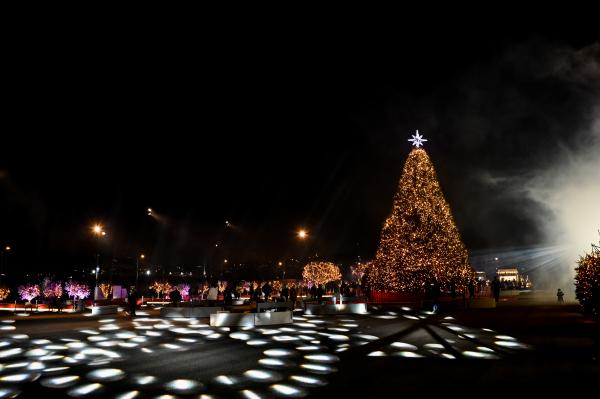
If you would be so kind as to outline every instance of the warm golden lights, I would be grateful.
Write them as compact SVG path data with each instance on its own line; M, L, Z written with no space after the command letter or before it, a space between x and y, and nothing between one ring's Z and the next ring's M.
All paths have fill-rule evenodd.
M297 236L299 239L303 239L307 238L308 234L306 230L302 229L301 229L297 232Z
M416 148L412 150L406 161L395 197L391 214L385 222L381 231L380 242L373 265L368 274L369 284L372 289L389 292L412 291L423 291L426 282L435 280L443 289L448 289L453 282L458 290L463 289L473 277L473 271L469 263L467 252L454 221L449 207L443 195L433 166L425 150Z
M594 294L594 289L599 291L600 283L600 242L599 245L592 245L592 250L591 254L586 254L585 257L581 257L576 268L575 284L576 288L576 296L579 301L586 311L593 311L593 307L598 305L597 301L594 305L594 295L599 295L600 291ZM594 311L599 312L600 311L597 307Z
M340 270L338 266L330 262L311 262L304 267L302 275L304 280L309 281L317 285L324 284L331 281L340 280L342 276Z

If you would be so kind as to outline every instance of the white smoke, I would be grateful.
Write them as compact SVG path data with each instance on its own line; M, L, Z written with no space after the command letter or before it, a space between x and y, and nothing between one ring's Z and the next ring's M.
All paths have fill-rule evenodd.
M600 226L600 143L597 130L581 136L588 138L590 133L596 134L596 140L590 142L587 148L574 151L563 149L561 154L556 156L556 161L552 167L538 172L530 178L523 181L524 185L523 190L527 196L548 211L539 222L543 227L547 244L560 246L565 248L564 258L567 263L561 267L562 275L556 277L565 283L560 285L570 286L574 275L575 263L579 257L590 250L590 244L598 242ZM600 117L595 122L594 129L599 126Z
M548 148L553 148L538 160L531 160L531 169L508 176L499 176L484 172L479 177L489 186L505 186L510 188L505 194L508 198L529 199L537 206L524 208L529 218L536 221L545 241L538 244L552 248L560 248L560 254L551 250L553 259L544 260L546 266L535 271L538 286L573 291L573 279L577 260L591 249L590 244L599 242L600 218L600 42L582 49L554 48L546 53L544 59L544 68L540 68L538 76L558 81L567 86L575 93L581 93L581 107L578 111L582 118L572 131L561 132L565 142L559 140ZM537 61L536 68L542 65Z

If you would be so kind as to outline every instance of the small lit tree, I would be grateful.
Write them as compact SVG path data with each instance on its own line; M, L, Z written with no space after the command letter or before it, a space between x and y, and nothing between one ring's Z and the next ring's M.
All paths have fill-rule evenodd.
M576 268L575 284L576 288L576 296L586 312L595 311L596 313L600 313L600 308L593 309L598 306L598 302L600 298L594 298L594 296L600 295L599 288L600 290L600 245L596 245L592 244L592 250L591 254L586 254L585 257L581 257Z
M22 285L18 287L18 292L22 300L26 300L27 302L31 302L32 299L40 295L40 289L39 285L35 284L25 284L27 285Z
M11 291L9 288L5 287L0 287L0 301L1 301L7 298L9 295Z
M102 283L98 285L100 289L104 298L108 298L112 290L112 286L110 284Z
M74 298L74 300L79 299L87 298L90 294L90 288L85 284L70 280L65 283L65 290L69 296Z
M303 277L307 282L311 282L318 285L337 280L341 280L341 273L339 267L333 263L329 262L311 262L305 266L302 273Z
M179 284L174 288L180 293L182 298L189 295L190 288L191 288L190 284L185 283L183 284Z
M158 297L160 297L162 293L163 294L167 295L168 293L172 291L173 287L167 282L161 282L155 281L153 285L149 288L156 292Z
M62 297L63 293L62 282L60 281L54 281L49 278L45 278L42 283L42 288L43 296L49 299Z

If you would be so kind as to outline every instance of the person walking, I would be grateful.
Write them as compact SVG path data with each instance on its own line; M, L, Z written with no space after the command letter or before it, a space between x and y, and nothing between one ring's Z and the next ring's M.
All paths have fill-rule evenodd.
M494 280L493 280L491 285L492 287L493 296L494 296L496 304L498 304L500 296L500 281L499 281L497 276L494 276Z
M129 294L127 298L128 302L129 314L129 316L134 317L136 316L136 312L137 304L138 294L135 288L136 287L131 287Z
M562 303L564 302L563 300L564 292L559 288L557 291L557 297L558 303Z
M268 281L262 286L262 291L264 295L265 302L268 302L269 299L273 290L271 286Z
M281 293L280 295L283 301L286 302L288 301L289 295L289 290L287 286L288 285L284 285L281 291Z
M295 308L297 297L297 291L295 286L293 284L292 286L289 290L289 298Z
M210 287L208 291L207 299L209 307L210 306L215 306L215 302L217 301L218 297L218 289L216 283L213 282Z
M178 303L182 300L182 297L180 293L177 289L175 289L169 293L169 296L171 300L174 307L178 307Z
M323 285L321 284L319 284L317 289L316 290L316 300L320 303L322 302L322 298L325 291Z

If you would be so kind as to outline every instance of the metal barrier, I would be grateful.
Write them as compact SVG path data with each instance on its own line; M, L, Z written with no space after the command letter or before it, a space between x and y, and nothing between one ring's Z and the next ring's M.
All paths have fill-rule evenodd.
M271 302L257 303L257 313L259 313L266 310L284 308L288 310L293 310L294 308L294 304L290 301L286 302Z
M112 314L116 314L118 311L118 306L116 305L104 305L102 306L95 306L91 307L92 313L93 316L98 315Z

